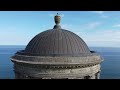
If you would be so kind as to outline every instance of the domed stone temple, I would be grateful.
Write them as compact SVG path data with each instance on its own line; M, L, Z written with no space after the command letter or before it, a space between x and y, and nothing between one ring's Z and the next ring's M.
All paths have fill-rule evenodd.
M14 63L14 67L15 77L17 79L99 79L100 77L100 65L103 60L101 56L94 51L90 51L90 50L84 41L79 36L72 32L64 29L63 30L61 26L60 25L61 16L57 14L54 18L56 25L54 25L53 29L47 30L40 33L33 38L28 44L25 49L26 50L21 50L15 53L15 55L11 57L11 61Z

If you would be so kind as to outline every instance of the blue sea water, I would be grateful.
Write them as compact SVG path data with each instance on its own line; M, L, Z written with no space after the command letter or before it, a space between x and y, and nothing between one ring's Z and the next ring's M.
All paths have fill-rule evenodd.
M13 64L10 59L10 57L14 55L15 52L16 54L16 51L20 50L25 48L25 46L0 46L0 79L14 79L15 77L13 69Z
M101 64L101 71L100 78L103 79L120 79L120 48L116 48L115 46L115 48L111 47L93 47L89 49L93 50L98 52L96 53L99 53L104 59L104 60Z
M95 51L101 55L104 59L104 60L101 64L101 70L100 79L120 79L120 48L103 47L90 47L90 50ZM16 53L16 51L21 50L22 50L26 47L24 46L0 46L0 79L14 79L15 77L13 69L13 64L10 59L11 56L15 54L13 53Z

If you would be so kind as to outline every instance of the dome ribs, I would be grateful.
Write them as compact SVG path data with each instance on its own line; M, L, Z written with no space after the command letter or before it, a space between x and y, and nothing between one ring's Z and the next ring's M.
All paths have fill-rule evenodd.
M38 41L42 39L42 34L41 37L37 37L39 38L35 41L33 42L35 42L33 48L32 49L32 53L36 53L37 49L38 51L38 47L37 44L38 46ZM37 47L37 48L36 49L36 47Z
M49 46L49 50L48 53L49 51L48 55L50 55L54 53L54 48L53 50L54 46L53 48L54 44L54 37L53 36L54 30L51 30L51 33L49 37L50 39L49 43L50 42L49 44L48 42Z
M46 35L42 41L42 43L39 43L39 47L40 46L43 48L38 48L39 53L41 53L41 55L45 55L45 57L48 53L49 55L49 45L50 41L49 43L50 39L51 30L47 32ZM41 52L42 50L42 54Z
M76 51L77 51L76 48L76 43L74 39L72 38L75 36L72 36L72 33L68 32L68 36L70 40L71 44L72 55L77 54Z
M58 47L58 45L59 39L58 41L59 36L58 38L58 33L59 31L58 30L54 30L55 33L54 36L55 34L54 39L54 55L58 55L58 49L59 51Z
M62 33L63 37L62 44L63 48L62 51L63 49L63 54L67 55L68 51L68 47L67 44L68 46L67 40L65 36L65 33L63 29L62 31L63 35Z
M72 45L71 40L68 34L69 33L65 31L66 35L64 36L68 39L65 41L69 43L67 44L68 48L68 55L71 54L69 55L73 55L73 52L72 47L73 49Z
M33 53L32 49L33 50L35 43L38 43L36 41L39 40L38 37L41 38L41 35L40 34L42 34L42 33L39 34L32 39L27 46L25 50L27 53ZM44 33L43 33L44 34Z
M69 36L71 37L72 41L73 53L74 54L78 54L78 49L79 51L78 47L78 43L76 41L75 37L73 37L71 36L75 34L69 32L70 35Z
M59 39L58 45L60 46L58 46L59 48L58 52L59 54L60 55L64 53L63 44L63 34L62 30L59 30L59 35L58 33Z
M30 41L25 50L26 54L29 53L31 55L38 56L36 55L41 56L79 56L84 53L90 53L90 51L87 45L79 36L72 32L64 29L58 29L60 30L55 29L52 29L45 31L37 35Z

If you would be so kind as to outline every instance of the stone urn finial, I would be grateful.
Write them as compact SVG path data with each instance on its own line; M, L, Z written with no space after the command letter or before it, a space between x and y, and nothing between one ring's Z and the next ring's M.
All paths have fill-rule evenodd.
M58 25L59 24L61 19L60 15L58 15L58 12L57 14L54 18L56 25Z

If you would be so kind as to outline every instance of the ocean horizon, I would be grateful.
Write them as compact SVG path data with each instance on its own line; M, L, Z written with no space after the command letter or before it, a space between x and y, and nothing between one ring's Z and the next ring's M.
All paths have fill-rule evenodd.
M120 47L89 47L91 51L95 51L99 54L104 58L104 60L101 64L101 68L100 79L120 79L120 71L119 73L120 69ZM14 55L18 50L22 50L25 49L26 46L24 45L0 45L0 79L15 79L14 71L13 68L13 64L10 59L10 57Z

